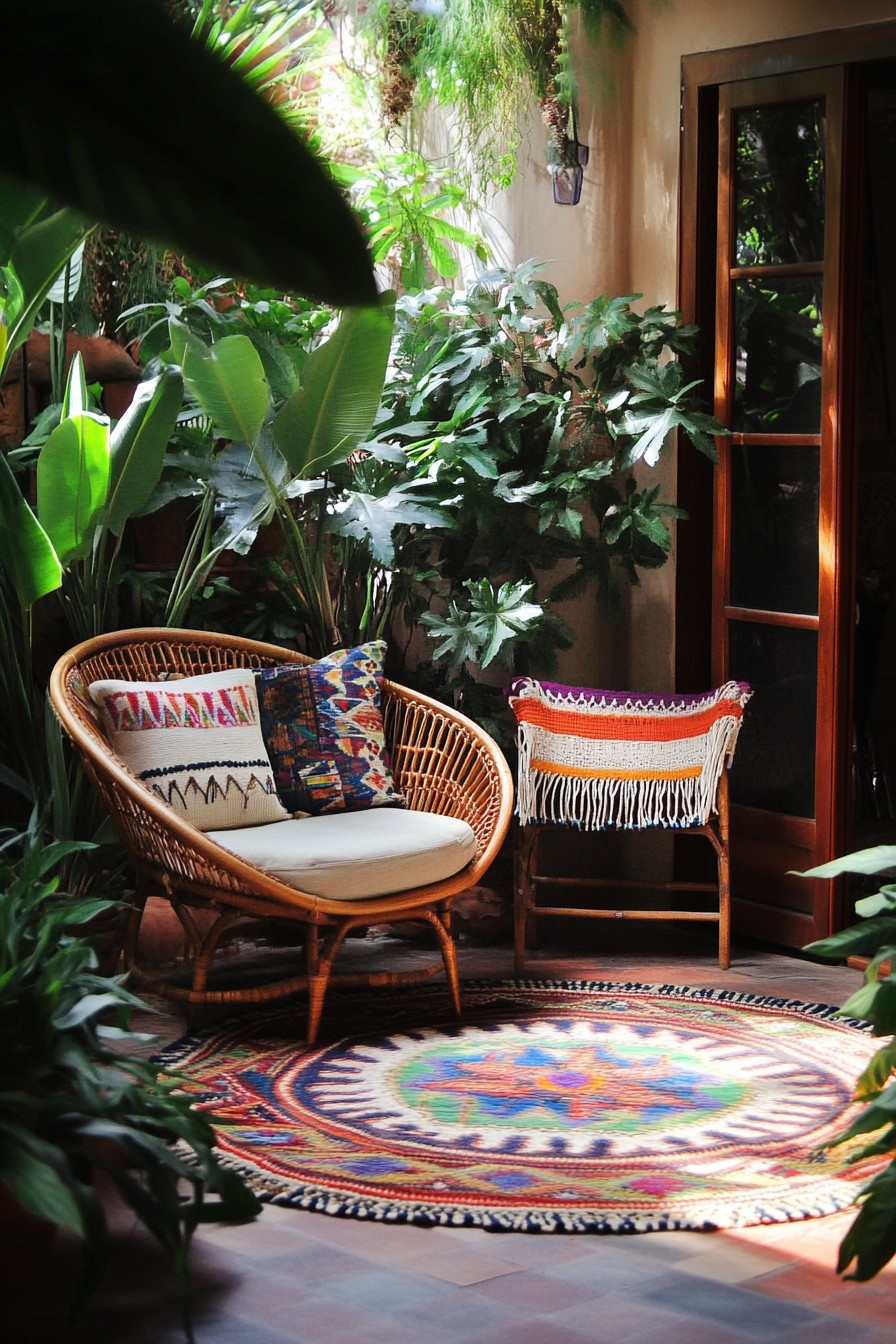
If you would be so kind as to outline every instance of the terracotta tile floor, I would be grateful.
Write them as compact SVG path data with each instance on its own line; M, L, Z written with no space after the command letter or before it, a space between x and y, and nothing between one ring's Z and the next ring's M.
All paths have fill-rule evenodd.
M368 1224L268 1206L255 1224L208 1228L197 1235L193 1257L194 1306L198 1344L420 1344L421 1338L439 1344L779 1344L892 1344L896 1337L896 1266L867 1285L844 1283L833 1273L838 1244L852 1217L849 1213L796 1224L706 1234L690 1232L619 1236L492 1234L473 1229L422 1229ZM62 1236L0 1323L3 1344L177 1344L180 1340L175 1286L165 1258L124 1209L113 1209L112 1266L106 1283L76 1326L66 1325L66 1311L78 1263L77 1244ZM719 972L708 944L679 949L668 931L649 953L631 956L618 941L611 955L532 954L532 977L613 979L740 988L832 1003L843 1002L861 978L846 968L827 968L749 947L738 947L730 971ZM512 975L510 952L501 948L460 952L462 975L487 978ZM373 954L379 963L409 964L430 953L357 941L346 954L359 967ZM165 1038L180 1033L176 1019L163 1021Z

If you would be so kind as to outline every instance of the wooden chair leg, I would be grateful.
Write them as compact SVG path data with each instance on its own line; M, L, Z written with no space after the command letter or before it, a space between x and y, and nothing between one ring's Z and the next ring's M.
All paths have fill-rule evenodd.
M537 932L532 908L535 904L534 887L532 877L537 859L539 831L537 825L517 828L514 850L514 930L515 974L523 974L526 949L537 947Z
M717 799L719 826L719 846L717 853L719 888L719 964L721 969L728 969L730 965L730 861L729 838L729 800L727 767L723 767L719 782Z
M718 857L719 897L720 918L719 923L719 964L721 969L728 969L730 965L730 863L727 843Z
M538 939L537 918L532 908L537 904L537 889L533 879L536 873L538 857L540 848L541 827L532 827L531 842L527 858L525 900L526 905L525 924L525 945L528 950L537 950L539 944Z

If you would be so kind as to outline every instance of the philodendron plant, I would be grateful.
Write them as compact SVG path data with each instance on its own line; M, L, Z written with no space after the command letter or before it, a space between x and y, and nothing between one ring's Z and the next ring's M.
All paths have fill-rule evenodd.
M130 1009L144 1006L124 988L123 977L103 978L97 974L97 958L88 942L66 931L111 908L109 901L76 901L60 892L56 870L70 852L91 847L85 842L54 843L41 847L36 812L28 836L8 839L0 847L0 1179L26 1211L79 1235L85 1246L85 1268L73 1307L76 1311L105 1276L107 1228L103 1206L92 1179L95 1170L107 1173L120 1195L172 1259L182 1289L184 1328L192 1341L187 1298L187 1259L191 1235L200 1222L248 1219L259 1213L260 1203L236 1174L219 1165L211 1126L177 1090L179 1080L125 1050L153 1039L126 1029Z
M858 900L855 908L862 921L808 946L805 950L822 958L834 960L856 955L870 958L862 986L843 1004L839 1015L869 1021L874 1037L896 1037L896 975L892 966L896 958L896 883L884 884L877 893ZM841 1244L837 1268L841 1274L856 1262L851 1277L863 1282L873 1277L896 1255L896 1158L864 1187L859 1196L860 1212ZM867 1134L871 1140L850 1155L852 1163L896 1151L896 1040L888 1039L878 1050L856 1083L856 1097L869 1103L848 1129L833 1142L840 1144ZM845 856L800 874L804 877L830 879L848 872L865 875L896 872L896 846L880 845Z

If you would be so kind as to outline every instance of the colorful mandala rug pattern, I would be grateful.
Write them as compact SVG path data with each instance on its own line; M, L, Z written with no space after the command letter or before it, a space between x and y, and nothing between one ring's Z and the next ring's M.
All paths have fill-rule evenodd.
M356 1000L354 1019L380 1028L309 1049L300 1046L302 1020L294 1008L280 1007L184 1038L158 1059L185 1074L201 1108L220 1120L219 1147L227 1163L246 1174L264 1198L283 1204L375 1220L480 1226L523 1231L595 1231L725 1227L808 1218L850 1206L863 1183L887 1161L850 1168L844 1148L824 1149L854 1114L853 1085L876 1046L862 1023L835 1018L831 1006L725 991L615 982L468 982L463 1023L450 1020L437 986Z

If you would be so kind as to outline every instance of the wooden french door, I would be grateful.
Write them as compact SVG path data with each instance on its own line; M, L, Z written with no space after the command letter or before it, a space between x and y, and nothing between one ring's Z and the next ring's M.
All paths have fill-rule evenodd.
M719 91L718 252L716 286L715 413L732 433L718 442L720 464L716 471L713 574L713 673L715 685L733 677L754 687L731 776L733 889L736 926L754 936L799 947L832 927L831 885L787 876L830 857L842 831L841 802L848 766L837 707L843 700L849 645L844 636L852 602L845 600L839 398L838 327L841 308L840 247L843 67L723 84Z

